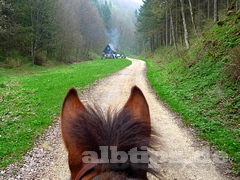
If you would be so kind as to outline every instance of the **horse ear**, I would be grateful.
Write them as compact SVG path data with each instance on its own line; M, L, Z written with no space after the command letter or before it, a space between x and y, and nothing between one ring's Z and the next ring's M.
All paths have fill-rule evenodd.
M123 109L127 109L131 111L129 112L138 120L144 120L150 124L151 124L150 119L150 114L148 104L141 90L136 86L132 87L130 96L128 100L124 106Z
M85 112L87 111L85 107L80 100L78 96L77 92L75 88L71 88L68 92L65 98L62 106L61 115L61 122L62 136L66 146L68 148L69 143L68 143L70 140L69 133L71 130L71 126L73 121L76 120L77 115L78 117L79 112Z

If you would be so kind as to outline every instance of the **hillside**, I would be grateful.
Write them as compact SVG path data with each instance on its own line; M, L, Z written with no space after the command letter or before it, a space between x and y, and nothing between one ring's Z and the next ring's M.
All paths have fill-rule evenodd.
M234 174L239 174L240 170L240 122L240 68L240 24L235 15L217 22L209 29L203 32L201 37L196 40L191 40L192 44L190 50L179 50L177 53L174 48L160 48L147 56L148 70L148 76L151 84L161 99L168 103L170 107L181 115L185 124L189 127L195 127L197 136L210 145L213 151L218 150L220 154L231 162Z

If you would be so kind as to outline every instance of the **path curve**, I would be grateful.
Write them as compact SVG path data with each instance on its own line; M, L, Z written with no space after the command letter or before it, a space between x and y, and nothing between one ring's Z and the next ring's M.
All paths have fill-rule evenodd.
M159 158L158 170L163 174L163 179L175 180L188 180L192 179L196 180L219 180L228 179L218 172L215 165L216 161L211 154L209 148L201 145L197 142L189 132L182 127L178 117L164 106L155 95L149 86L145 75L146 69L146 64L142 61L128 58L132 61L132 64L124 69L106 78L99 81L93 86L89 87L84 93L80 94L80 99L84 102L97 102L105 111L109 106L113 109L120 109L125 103L129 96L132 85L137 85L143 92L149 104L152 124L154 128L160 135L160 141L162 142L162 146L160 150L153 153ZM53 126L49 128L48 132L44 137L39 145L26 155L25 162L20 170L16 175L8 176L3 172L1 176L9 179L52 179L65 180L69 179L69 173L67 159L67 153L62 143L61 138L59 124L59 119Z

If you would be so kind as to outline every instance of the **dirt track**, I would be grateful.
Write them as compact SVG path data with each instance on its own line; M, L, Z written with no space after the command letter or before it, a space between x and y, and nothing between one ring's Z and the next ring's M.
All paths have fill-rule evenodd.
M115 109L120 109L129 97L131 86L136 85L141 88L149 104L152 124L156 131L161 135L160 140L162 143L162 148L157 152L153 152L159 157L159 163L157 166L163 175L163 179L167 179L172 180L176 179L180 180L193 179L215 180L226 179L230 179L225 177L216 170L215 164L221 162L211 154L209 148L201 145L189 132L182 127L179 118L166 108L156 97L152 90L149 86L145 76L146 67L145 62L131 59L132 65L107 78L100 81L80 95L81 100L88 103L93 101L99 103L105 110L110 106ZM8 178L17 179L61 179L65 180L69 179L69 174L67 160L67 154L62 144L58 121L55 125L49 128L49 132L43 138L40 144L32 151L27 154L25 158L25 163L18 173L14 176L9 174L10 170L14 168L9 166L9 172L1 172L2 179Z

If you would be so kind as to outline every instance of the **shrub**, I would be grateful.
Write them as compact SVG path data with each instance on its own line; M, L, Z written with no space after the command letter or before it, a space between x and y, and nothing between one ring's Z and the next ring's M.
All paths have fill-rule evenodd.
M47 52L43 51L38 51L40 52L37 52L34 58L34 63L35 65L44 66L46 64L47 60Z

